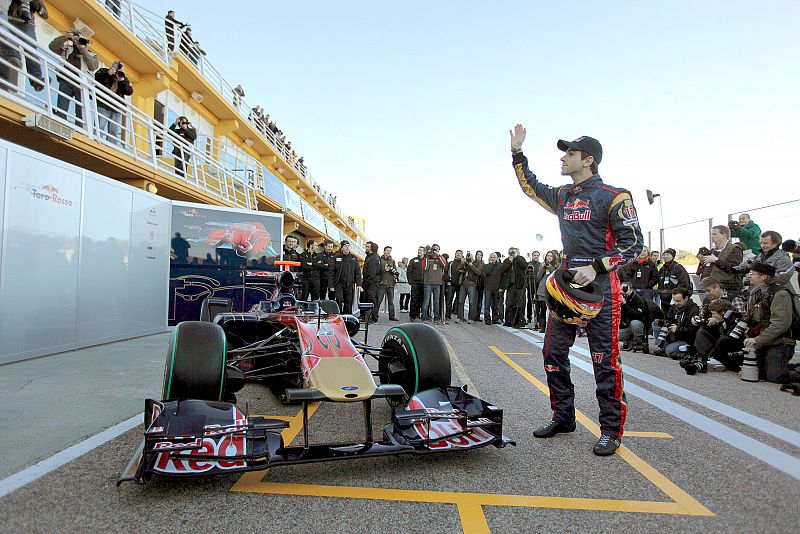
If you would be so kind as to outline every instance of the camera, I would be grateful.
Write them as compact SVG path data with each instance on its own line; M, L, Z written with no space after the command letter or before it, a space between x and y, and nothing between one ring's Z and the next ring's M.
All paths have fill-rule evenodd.
M734 338L732 339L742 340L748 329L748 325L746 321L738 321L735 325L732 331L730 332L729 337Z
M696 347L691 345L680 346L679 350L683 355L682 359L680 360L679 365L685 370L688 375L695 375L698 371L702 373L707 371L707 365L697 353Z
M621 291L624 293L628 293L628 292L630 289L630 284L627 282L623 282L621 285Z
M659 320L657 324L661 329L658 337L656 341L656 345L660 348L663 349L666 344L669 334L668 328L671 324L663 320Z
M737 221L731 220L728 223L728 227L731 229L738 229L740 225L739 224Z
M744 262L740 264L733 267L732 266L732 271L736 273L743 274L745 274L751 270L751 264L747 263L748 262Z
M23 22L27 23L31 21L33 17L30 6L30 2L26 0L22 0L20 3L19 13L19 17Z
M711 255L711 252L709 248L705 247L700 247L698 251L698 256L706 256Z
M693 326L700 326L707 323L708 319L708 318L705 313L705 310L702 310L698 315L694 316L691 318L691 322Z

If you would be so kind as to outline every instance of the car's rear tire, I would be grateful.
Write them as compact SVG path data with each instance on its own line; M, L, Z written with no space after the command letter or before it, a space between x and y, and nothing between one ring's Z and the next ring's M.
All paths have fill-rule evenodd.
M449 386L451 381L451 367L449 353L443 338L435 329L428 325L419 323L408 323L391 328L386 334L381 345L381 355L386 356L394 356L394 360L382 358L379 364L381 382L398 384L403 387L409 397L421 391L434 388Z
M178 324L172 334L167 351L164 378L162 389L162 400L170 400L193 399L219 401L224 399L224 391L226 356L226 346L225 333L219 325L213 323L197 321L186 321Z

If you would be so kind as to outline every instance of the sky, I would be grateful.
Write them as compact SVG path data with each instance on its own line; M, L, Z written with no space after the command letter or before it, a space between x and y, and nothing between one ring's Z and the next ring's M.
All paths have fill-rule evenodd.
M604 152L600 173L606 183L631 190L646 238L649 230L656 248L660 224L658 202L648 206L645 190L660 193L665 227L713 217L715 224L724 223L727 214L800 198L796 159L800 143L799 56L800 1L634 2L577 1L561 4L532 1L461 2L271 1L230 4L207 0L171 0L178 19L189 22L211 61L232 85L242 84L249 105L261 104L282 129L321 185L335 195L345 212L365 217L370 240L394 246L393 257L414 256L418 244L440 243L443 250L504 250L513 245L525 252L561 247L557 220L522 193L511 166L508 131L518 122L528 128L524 150L541 182L564 185L556 141L590 134L602 143ZM784 207L750 212L763 229L777 229L787 238L800 236L800 201ZM666 246L695 249L708 243L706 221L666 232ZM136 0L140 6L163 15L168 7L156 0Z

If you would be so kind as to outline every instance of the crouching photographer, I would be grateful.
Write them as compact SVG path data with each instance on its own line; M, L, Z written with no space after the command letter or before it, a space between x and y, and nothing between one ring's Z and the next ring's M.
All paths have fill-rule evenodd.
M709 306L710 316L706 322L700 328L696 336L694 346L696 350L696 355L689 354L688 363L681 362L683 367L692 375L690 363L699 361L702 365L698 370L705 373L708 361L713 358L724 365L727 369L736 372L740 370L743 360L743 354L742 349L744 336L747 330L747 323L743 321L743 316L735 310L730 302L721 299L715 301Z
M697 319L700 313L699 307L690 298L689 290L685 288L676 288L672 293L673 304L664 320L657 320L652 323L654 336L658 348L653 353L660 356L667 356L677 360L681 357L679 350L680 346L689 345L693 343L700 325L705 319Z
M796 330L796 315L794 297L789 290L776 284L774 279L776 272L775 266L758 262L753 264L749 275L751 286L746 319L749 329L743 344L745 348L755 350L760 379L776 382L778 377L788 371L788 363L794 355Z
M645 337L645 324L649 324L649 310L647 304L642 296L636 293L629 282L623 282L621 286L623 293L624 300L621 306L621 313L619 333L618 339L623 342L623 350L629 350L634 351L641 350L645 353L649 353L649 346Z

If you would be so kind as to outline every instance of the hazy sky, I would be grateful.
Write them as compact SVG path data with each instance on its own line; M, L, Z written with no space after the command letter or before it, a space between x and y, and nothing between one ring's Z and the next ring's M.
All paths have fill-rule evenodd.
M608 184L631 189L645 233L651 229L657 246L658 209L647 205L645 189L662 193L666 226L714 216L722 223L725 214L800 197L796 158L800 150L800 44L800 1L637 2L493 2L269 1L225 4L217 1L173 0L168 3L180 19L192 23L193 34L231 85L242 84L249 104L261 104L285 132L321 185L336 195L345 211L366 217L368 236L381 245L392 244L395 258L415 254L417 244L439 242L444 250L503 250L513 244L524 250L560 247L557 220L522 194L511 167L508 130L518 121L528 128L524 150L541 180L552 185L563 184L556 139L592 135L604 145L600 174ZM752 212L763 229L774 228L793 238L800 234L798 202L787 211ZM681 240L706 239L702 222L686 232L669 232L667 246L682 246ZM138 0L144 7L164 15L167 4L154 0Z

